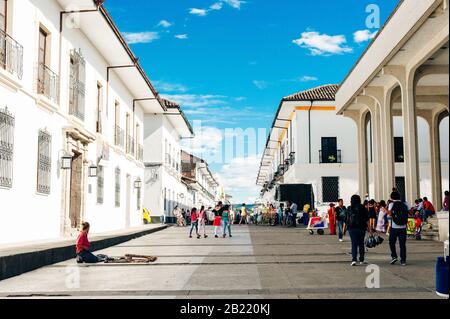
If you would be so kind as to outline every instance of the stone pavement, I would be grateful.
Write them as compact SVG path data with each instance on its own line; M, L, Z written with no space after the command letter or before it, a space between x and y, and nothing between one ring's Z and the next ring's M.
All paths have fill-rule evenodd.
M443 254L443 245L437 242L425 241L408 241L409 267L390 266L387 242L368 253L367 261L380 267L381 288L377 289L366 289L366 266L350 267L350 246L349 239L340 244L334 236L309 235L305 229L288 229L277 227L233 226L234 238L188 239L188 228L171 228L96 252L114 256L126 254L154 255L160 258L152 265L126 264L77 265L73 259L0 282L0 297L103 298L223 298L227 299L266 298L318 298L322 299L339 298L368 298L372 299L413 298L425 299L437 298L434 289L436 258ZM76 284L79 277L79 288Z

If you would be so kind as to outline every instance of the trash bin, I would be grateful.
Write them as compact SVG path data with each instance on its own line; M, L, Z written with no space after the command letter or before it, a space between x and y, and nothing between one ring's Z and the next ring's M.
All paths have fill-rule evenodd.
M436 268L436 293L441 297L449 299L449 259L444 257L439 257L437 261Z

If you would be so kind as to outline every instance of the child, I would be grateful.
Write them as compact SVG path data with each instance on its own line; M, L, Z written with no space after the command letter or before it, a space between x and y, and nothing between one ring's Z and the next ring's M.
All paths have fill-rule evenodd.
M202 238L201 237L199 233L198 224L198 218L197 209L195 208L194 207L191 211L191 223L190 236L188 237L192 238L192 232L194 229L195 227L197 238L198 239Z
M414 235L417 240L419 240L421 239L422 221L419 213L416 213L414 218L415 222L415 224Z
M77 239L76 244L77 263L87 263L91 264L100 262L99 258L91 253L90 251L91 245L88 239L88 236L90 228L90 224L87 222L83 222L82 225L80 233Z
M219 202L219 203L213 211L215 216L213 225L214 227L214 232L215 238L219 238L219 229L221 228L222 220L223 206L221 202Z

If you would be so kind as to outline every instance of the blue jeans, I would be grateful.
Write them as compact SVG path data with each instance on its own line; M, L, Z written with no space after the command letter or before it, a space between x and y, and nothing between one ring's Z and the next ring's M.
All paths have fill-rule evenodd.
M231 233L231 225L229 221L227 220L222 220L223 235L225 236L226 235L226 231L228 228L228 232L230 237L232 236Z
M344 229L344 221L342 221L338 220L337 223L338 229L338 233L339 239L343 239L344 233L343 235Z
M90 264L94 264L99 262L99 261L98 257L91 253L92 252L87 251L83 251L78 254L78 255L81 259L81 262Z
M392 228L390 233L389 242L391 253L391 257L397 259L398 257L396 249L397 238L398 239L400 246L400 253L401 263L406 263L407 255L406 243L407 239L407 230L405 229L398 229Z
M195 227L197 236L199 235L198 228L198 221L194 222L191 223L190 236L192 236L192 233L193 231Z
M351 238L352 250L352 261L355 262L357 261L358 249L359 251L360 262L365 262L365 238L366 232L365 230L357 229L350 229L349 232Z

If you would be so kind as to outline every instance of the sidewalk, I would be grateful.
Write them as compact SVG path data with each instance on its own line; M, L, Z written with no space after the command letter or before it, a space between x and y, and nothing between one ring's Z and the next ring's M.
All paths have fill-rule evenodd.
M75 238L67 238L51 241L43 241L30 243L19 245L10 245L0 246L0 281L12 277L43 267L70 259L75 258ZM167 228L167 225L153 224L124 230L90 235L90 239L93 251L100 250L150 234Z

